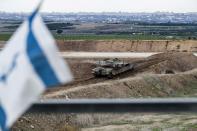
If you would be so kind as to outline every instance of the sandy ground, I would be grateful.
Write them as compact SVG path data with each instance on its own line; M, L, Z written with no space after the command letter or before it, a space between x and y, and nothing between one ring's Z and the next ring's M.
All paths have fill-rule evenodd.
M139 53L141 52L137 53L123 52L122 53L118 52L61 52L60 55L61 56L64 58L74 58L72 59L77 58L144 58L149 57L153 55L157 54L159 53L152 53L154 52L146 53Z
M188 74L183 72L193 70L197 67L197 57L190 53L165 53L163 54L158 54L147 58L141 59L123 59L128 62L133 63L140 61L141 63L137 65L133 71L126 72L117 76L112 79L104 78L96 78L91 74L91 69L95 68L95 64L96 60L94 59L80 59L82 60L74 59L68 59L67 61L70 66L74 76L75 80L74 82L68 85L59 88L53 89L48 91L44 97L48 97L50 93L50 95L56 98L60 97L63 98L68 95L73 98L80 97L87 97L92 98L93 96L97 98L101 97L112 98L120 97L121 98L132 97L136 96L136 97L143 96L148 96L149 92L149 88L155 85L160 89L160 85L164 92L170 87L179 89L180 80L184 86L190 86L189 84L187 85L183 82L188 81L196 81L192 77L186 76L186 79L181 77ZM145 89L143 94L137 93L137 96L135 94L139 89L139 87L143 87L140 89ZM165 74L166 70L171 70L175 72L175 74ZM70 92L76 90L74 94L68 94L64 92ZM134 89L129 91L130 90L126 89L130 86ZM129 93L130 91L130 95L124 95ZM109 97L106 93L110 94ZM156 95L155 91L154 95Z
M197 114L183 113L176 114L148 113L140 113L114 114L65 114L59 113L61 114L55 113L57 114L42 113L44 114L28 114L20 118L12 129L13 131L17 131L21 130L26 131L78 131L196 131L197 127Z
M145 58L158 54L162 53L160 52L145 52L147 53L143 52L61 52L60 55L61 56L66 59L67 58L74 58L72 59L79 58L84 58L82 59L93 58L97 59L100 58ZM193 55L197 56L197 53L193 53Z
M179 73L175 75L166 75L162 74L152 75L143 75L135 77L112 80L108 80L104 82L100 82L93 84L77 86L69 89L63 89L56 91L48 93L44 96L45 100L47 98L134 98L149 97L147 98L154 97L188 97L186 96L192 97L190 96L196 97L197 95L197 80L195 76L197 75L197 70L192 70L191 72Z

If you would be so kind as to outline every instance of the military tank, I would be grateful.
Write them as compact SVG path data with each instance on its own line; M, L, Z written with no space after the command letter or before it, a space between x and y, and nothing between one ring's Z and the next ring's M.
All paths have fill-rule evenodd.
M105 77L112 78L112 77L127 71L132 70L133 70L134 66L134 64L131 64L120 60L116 58L114 59L106 59L102 61L97 61L96 64L96 68L92 69L92 73L93 73L95 77Z
M105 59L102 61L98 61L96 62L96 66L101 67L105 67L118 68L123 67L123 66L128 64L129 63L124 63L126 62L120 60L116 58L112 59Z

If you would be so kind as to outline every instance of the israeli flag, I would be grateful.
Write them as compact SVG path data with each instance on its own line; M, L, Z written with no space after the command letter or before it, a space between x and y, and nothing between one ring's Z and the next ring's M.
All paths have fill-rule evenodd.
M39 6L31 15L21 26L15 33L6 45L5 49L1 52L0 57L0 130L4 131L10 128L17 119L19 117L26 111L28 107L39 98L40 94L47 88L66 83L72 81L72 76L70 71L67 65L62 58L59 57L57 48L54 40L46 27L43 22L38 12Z

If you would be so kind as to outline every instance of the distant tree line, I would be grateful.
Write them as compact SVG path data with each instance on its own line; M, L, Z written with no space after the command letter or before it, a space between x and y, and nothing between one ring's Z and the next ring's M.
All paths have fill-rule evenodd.
M66 29L74 29L73 25L75 24L69 23L47 23L47 27L51 30L55 30Z

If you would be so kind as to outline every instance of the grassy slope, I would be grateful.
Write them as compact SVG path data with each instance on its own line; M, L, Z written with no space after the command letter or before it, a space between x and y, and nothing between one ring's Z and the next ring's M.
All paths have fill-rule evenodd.
M56 35L55 36L56 39L72 40L115 40L113 39L117 40L121 39L126 40L152 40L165 39L165 37L159 36L143 35L131 35L127 34L129 35L125 34L127 35L58 35L60 36Z

